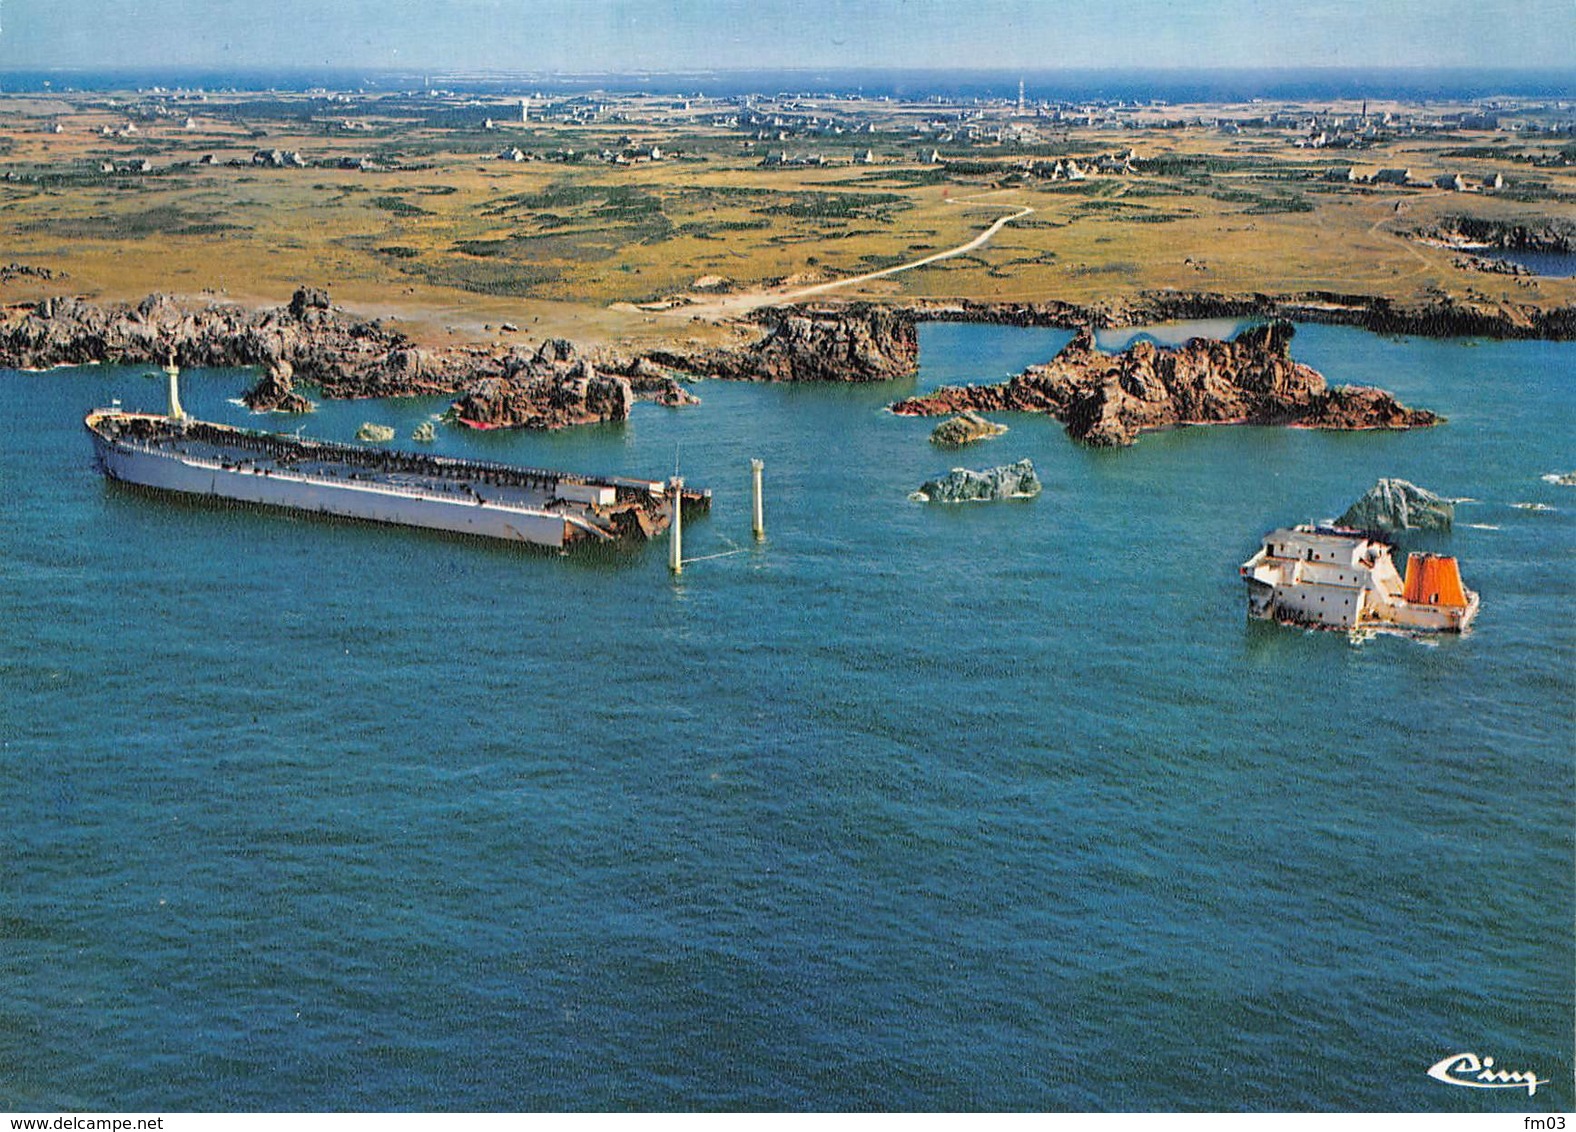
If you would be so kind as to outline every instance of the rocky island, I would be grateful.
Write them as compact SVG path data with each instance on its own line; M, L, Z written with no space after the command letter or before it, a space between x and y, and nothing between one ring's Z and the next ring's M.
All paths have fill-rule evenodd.
M1338 525L1361 531L1382 539L1402 530L1449 532L1454 520L1454 501L1405 480L1396 478L1382 478L1336 520Z
M965 468L954 468L947 474L925 482L909 497L916 502L942 503L983 502L1033 498L1041 492L1042 486L1030 459L1026 458L1015 463L977 471Z
M988 420L971 411L943 421L934 428L930 437L931 442L940 447L959 447L1001 435L1008 431L1008 427Z
M1140 432L1186 424L1244 423L1339 429L1408 428L1433 426L1441 419L1427 410L1409 409L1384 390L1358 386L1329 387L1319 372L1289 358L1294 326L1278 321L1245 330L1232 341L1198 338L1172 349L1142 339L1119 354L1101 352L1090 329L1081 329L1050 363L1033 367L1001 384L945 387L925 396L902 400L890 407L895 414L919 416L1007 410L1047 413L1064 422L1073 438L1094 446L1126 446L1135 442Z

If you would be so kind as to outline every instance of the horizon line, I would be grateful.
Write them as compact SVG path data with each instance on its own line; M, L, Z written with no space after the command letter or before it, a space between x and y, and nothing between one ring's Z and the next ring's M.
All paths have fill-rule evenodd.
M486 75L528 75L547 74L564 77L590 77L606 75L733 75L762 73L789 74L893 72L1028 75L1107 73L1115 74L1184 73L1233 73L1419 71L1490 72L1502 71L1576 74L1576 64L1453 64L1407 63L1335 65L1329 64L1272 65L1109 65L1044 68L984 66L840 65L789 66L764 64L759 66L564 70L548 68L512 69L361 65L351 63L310 65L257 63L235 66L207 63L145 64L78 66L0 66L0 74L56 72L81 73L121 73L141 71L232 70L240 74L250 70L302 73L329 71L360 71L377 74Z

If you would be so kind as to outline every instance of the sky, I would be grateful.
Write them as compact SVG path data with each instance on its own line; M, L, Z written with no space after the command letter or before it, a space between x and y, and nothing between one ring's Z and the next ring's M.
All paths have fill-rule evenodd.
M1132 69L1222 67L1571 67L1576 51L1576 0L527 0L0 0L0 70L169 68L268 69L288 67L567 73L805 68L949 68L1047 71L1062 67Z

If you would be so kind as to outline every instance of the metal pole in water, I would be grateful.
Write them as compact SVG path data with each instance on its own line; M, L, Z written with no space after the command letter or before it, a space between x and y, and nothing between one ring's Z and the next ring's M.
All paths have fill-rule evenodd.
M676 475L668 482L672 498L669 549L669 564L671 572L675 575L682 574L682 492L684 480Z
M764 464L762 460L752 458L750 462L753 485L753 519L752 530L756 540L763 540L765 536L764 519L762 476Z

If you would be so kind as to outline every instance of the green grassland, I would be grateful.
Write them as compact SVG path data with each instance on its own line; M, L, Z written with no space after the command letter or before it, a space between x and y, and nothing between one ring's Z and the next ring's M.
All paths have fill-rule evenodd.
M1576 301L1571 279L1514 280L1463 269L1450 249L1422 245L1407 234L1451 214L1528 223L1576 216L1576 170L1534 162L1570 143L1553 138L1506 143L1494 133L1401 137L1346 155L1294 147L1283 135L1226 135L1214 130L1068 127L1036 144L938 146L944 163L922 161L932 144L907 135L913 108L864 107L879 133L768 143L694 115L654 114L639 100L613 101L605 122L514 122L483 130L477 110L404 99L348 103L277 94L216 96L167 116L149 116L132 97L0 98L0 259L48 267L67 278L9 280L0 301L23 302L53 291L129 300L153 291L278 304L300 283L325 287L348 308L407 320L419 336L488 338L493 324L511 320L530 334L631 340L708 330L660 309L697 284L738 292L815 283L887 268L966 243L997 219L1026 206L1034 210L970 253L830 293L905 298L1102 301L1156 288L1225 292L1326 290L1383 294L1405 301L1440 293L1552 305ZM1419 180L1466 168L1479 177L1501 171L1511 184L1495 194L1326 182L1327 168L1408 166ZM1052 182L1028 174L1025 162L1129 151L1139 154L1134 171ZM257 150L299 152L310 167L253 165ZM776 152L819 154L825 164L763 165ZM519 147L532 161L497 160L506 147ZM139 128L127 137L103 136L131 119ZM639 150L656 144L664 158L640 161ZM618 165L598 157L603 151L635 155ZM366 157L372 170L338 167Z

